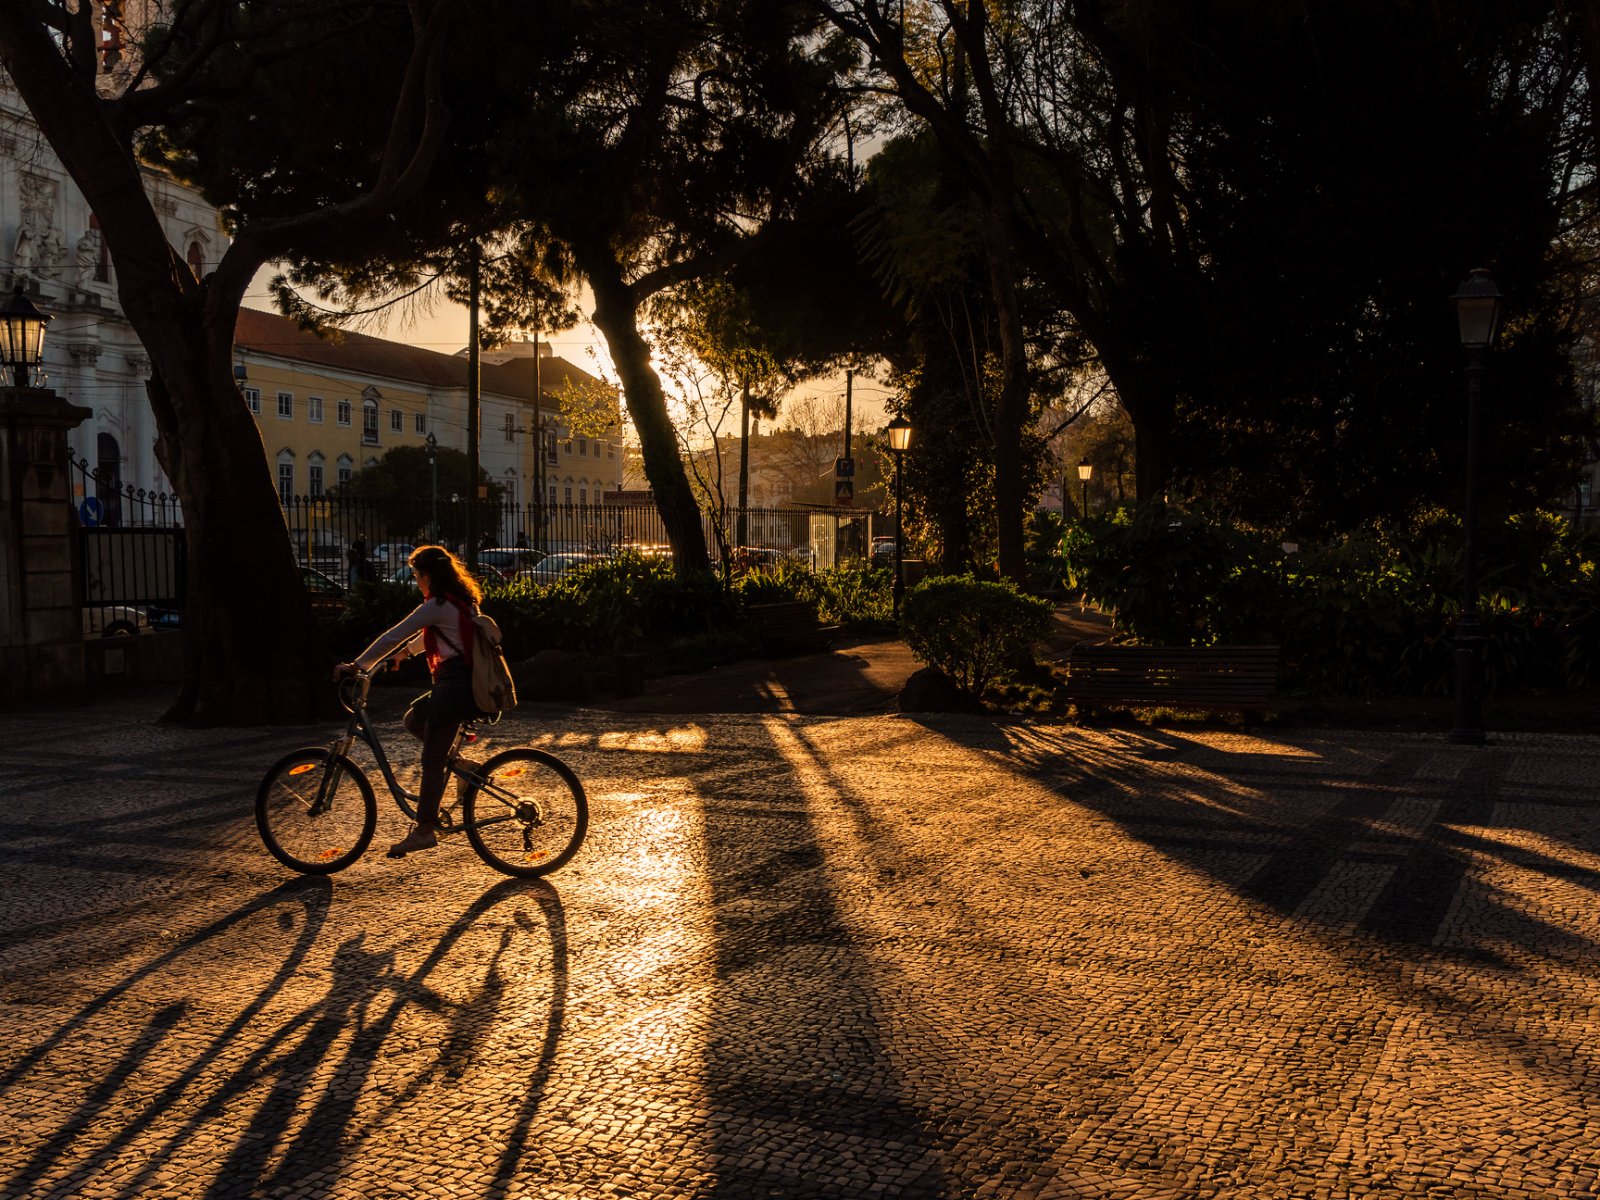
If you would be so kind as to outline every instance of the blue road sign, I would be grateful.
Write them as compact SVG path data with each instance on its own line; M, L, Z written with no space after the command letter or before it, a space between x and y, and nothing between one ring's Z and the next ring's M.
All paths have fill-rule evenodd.
M79 513L83 526L87 528L93 528L98 526L104 518L104 508L101 501L95 497L87 497L79 504Z
M854 474L854 457L841 457L836 459L836 478L841 479L851 479Z

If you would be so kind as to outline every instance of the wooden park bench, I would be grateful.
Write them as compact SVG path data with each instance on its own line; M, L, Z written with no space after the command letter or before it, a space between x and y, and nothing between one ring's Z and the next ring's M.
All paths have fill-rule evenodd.
M1125 707L1151 707L1224 712L1252 712L1266 707L1276 691L1280 649L1277 645L1193 647L1140 646L1080 643L1071 650L1066 695L1084 715L1098 708Z
M819 622L815 606L807 601L785 601L750 605L745 609L746 625L764 652L825 650L839 631L839 625L824 625Z

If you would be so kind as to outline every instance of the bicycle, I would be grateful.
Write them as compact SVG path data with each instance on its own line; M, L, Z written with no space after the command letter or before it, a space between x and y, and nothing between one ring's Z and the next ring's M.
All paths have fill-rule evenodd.
M328 875L352 865L367 850L376 828L377 802L368 774L348 756L357 739L370 747L383 780L401 813L415 821L419 796L400 785L367 712L367 697L375 672L356 671L340 683L339 699L351 716L345 732L328 745L302 747L283 756L268 770L259 787L255 805L256 825L267 850L286 867L305 874ZM463 832L480 858L497 871L524 879L542 876L562 868L577 853L587 832L588 810L584 790L574 771L556 756L530 747L506 750L479 764L460 757L462 746L475 739L474 722L466 722L450 747L446 779L456 778L455 801L440 806L440 838Z

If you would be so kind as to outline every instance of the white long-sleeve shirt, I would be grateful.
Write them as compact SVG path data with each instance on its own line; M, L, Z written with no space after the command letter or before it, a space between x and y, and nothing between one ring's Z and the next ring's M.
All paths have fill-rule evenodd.
M423 648L425 631L431 626L435 629L437 652L442 661L461 655L462 635L460 631L461 612L457 605L442 597L426 598L408 615L372 642L353 662L361 670L370 670L381 660L402 652L409 654L419 653Z

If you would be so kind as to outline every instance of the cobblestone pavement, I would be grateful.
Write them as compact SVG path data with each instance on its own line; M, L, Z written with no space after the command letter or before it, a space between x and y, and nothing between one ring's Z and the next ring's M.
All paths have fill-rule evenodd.
M502 881L457 842L395 864L376 851L333 881L289 878L260 848L249 814L259 773L308 731L179 731L150 725L154 710L0 717L0 887L7 918L0 930L0 1194L9 1197L1121 1197L1577 1197L1597 1194L1600 831L1594 822L1600 739L1513 735L1478 750L1411 735L1078 729L961 718L740 716L527 712L495 729L493 742L553 746L586 778L596 818L580 858L548 882ZM399 831L391 809L377 840Z

